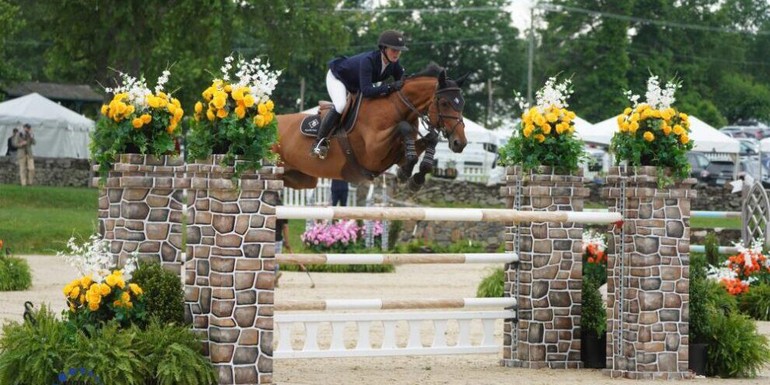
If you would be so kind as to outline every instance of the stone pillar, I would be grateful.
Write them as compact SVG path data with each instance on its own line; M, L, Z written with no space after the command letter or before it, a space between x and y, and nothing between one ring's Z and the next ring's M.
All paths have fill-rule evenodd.
M503 364L507 366L533 368L577 368L581 367L580 354L580 329L582 274L582 239L583 225L576 223L537 223L523 222L516 228L511 226L506 234L506 251L519 251L519 263L507 266L505 290L507 296L517 297L519 319L507 322L504 327L504 351ZM523 211L583 211L583 203L590 191L583 186L582 172L572 175L556 175L550 167L542 167L532 172L524 173L517 167L508 169L508 181L501 193L510 200L509 207Z
M654 167L641 167L626 171L613 166L607 179L608 186L602 192L603 197L611 199L610 211L624 213L625 220L622 231L616 228L614 237L617 253L608 253L608 284L607 375L636 379L679 379L689 377L688 365L689 291L690 202L695 196L695 191L691 189L696 180L689 179L664 189L658 189L658 170Z
M117 264L121 265L136 251L142 260L154 260L162 263L165 268L180 274L182 264L184 208L184 189L188 187L188 181L183 178L184 163L182 158L174 156L164 156L158 157L135 154L121 154L106 179L94 178L93 182L94 186L101 186L99 194L98 226L104 240L110 241L111 252L118 258ZM194 235L188 235L188 241L196 241ZM94 166L96 172L99 166Z
M208 332L206 348L211 361L218 373L220 384L263 384L272 382L272 363L274 271L275 207L283 182L279 179L281 170L274 167L265 167L257 172L246 172L238 179L233 179L233 168L219 166L220 160L218 156L205 163L192 164L187 167L191 181L191 226L201 233L200 243L187 245L189 257L186 272L186 299L193 303L193 322L196 329Z

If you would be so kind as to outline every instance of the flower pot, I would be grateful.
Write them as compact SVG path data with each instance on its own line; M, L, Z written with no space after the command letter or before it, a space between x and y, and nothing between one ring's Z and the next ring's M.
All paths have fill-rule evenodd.
M445 177L449 179L453 179L457 177L457 169L453 168L447 168L445 171Z
M698 375L706 375L707 352L708 348L708 344L702 343L691 343L689 346L689 363L688 368L694 372Z
M581 360L584 364L584 368L593 368L600 369L606 367L606 333L602 333L599 337L595 331L582 330L581 335Z

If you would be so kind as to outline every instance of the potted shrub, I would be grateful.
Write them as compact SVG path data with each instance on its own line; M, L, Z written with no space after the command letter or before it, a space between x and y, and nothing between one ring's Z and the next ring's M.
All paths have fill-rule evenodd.
M592 230L586 230L583 235L582 249L583 253L583 276L582 299L581 328L581 360L586 368L604 368L606 364L606 325L607 321L606 308L599 288L606 283L607 278L606 267L607 259L606 252L606 244L604 236Z
M627 91L631 106L626 108L617 118L619 131L615 133L611 141L610 150L615 154L616 164L625 162L630 166L652 166L661 169L658 173L658 185L662 187L673 182L672 177L681 180L689 177L691 168L687 155L694 143L690 140L690 125L688 115L677 111L671 106L676 101L674 94L680 83L671 80L661 89L657 75L648 79L645 100L639 103L640 96Z
M500 164L507 166L520 165L525 173L543 166L552 166L557 173L567 174L579 171L579 161L586 156L584 149L583 142L574 135L576 114L568 109L567 99L572 93L571 80L567 79L560 83L556 83L556 78L551 76L546 83L536 94L536 105L530 107L524 103L519 104L524 111L521 118L521 123L508 142L500 151Z
M144 77L137 79L125 73L120 73L121 80L115 88L105 88L105 92L113 94L112 100L101 107L101 116L92 135L90 145L92 160L99 165L99 173L104 178L118 155L125 153L134 153L158 156L178 154L178 141L182 132L180 124L184 114L180 101L164 91L170 72L165 70L158 79L154 89L150 89Z
M221 76L213 80L210 86L202 92L203 100L196 102L194 106L194 120L186 138L190 157L194 160L203 160L214 154L222 154L222 164L235 164L235 172L238 176L247 169L258 170L264 160L272 161L277 158L270 148L277 142L277 124L274 111L274 104L270 97L276 86L280 71L272 71L269 64L258 58L248 61L243 58L235 59L228 55L221 70ZM239 161L234 163L236 156Z
M458 174L458 170L456 168L456 162L453 160L449 160L446 165L445 174L444 176L449 179L454 179L456 178Z
M708 341L709 337L709 320L706 305L708 293L708 283L706 279L706 260L704 256L696 255L692 255L690 261L690 275L689 334L689 369L699 375L706 375Z

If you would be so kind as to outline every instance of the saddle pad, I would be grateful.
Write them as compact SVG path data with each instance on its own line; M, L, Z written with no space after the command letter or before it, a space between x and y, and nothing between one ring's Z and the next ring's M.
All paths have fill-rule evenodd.
M319 114L311 115L304 118L300 126L300 130L303 135L308 136L315 138L317 134L321 122L321 118Z

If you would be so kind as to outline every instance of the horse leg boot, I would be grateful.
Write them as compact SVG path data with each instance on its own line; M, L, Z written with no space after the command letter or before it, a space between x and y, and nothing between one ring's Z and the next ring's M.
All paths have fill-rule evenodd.
M416 150L415 141L411 134L413 133L414 129L408 122L402 121L397 126L398 131L402 138L404 143L405 157L405 161L402 166L399 167L398 174L398 180L401 182L405 182L411 175L414 167L418 159L418 156Z
M339 122L341 116L333 107L325 116L321 123L317 133L316 141L314 143L310 154L324 160L328 153L329 146L328 143L327 138L333 129Z
M413 191L418 191L424 183L426 174L431 173L433 169L434 163L435 148L438 142L438 134L435 132L429 132L423 139L426 145L426 147L422 162L420 164L418 173L411 177L408 187Z

